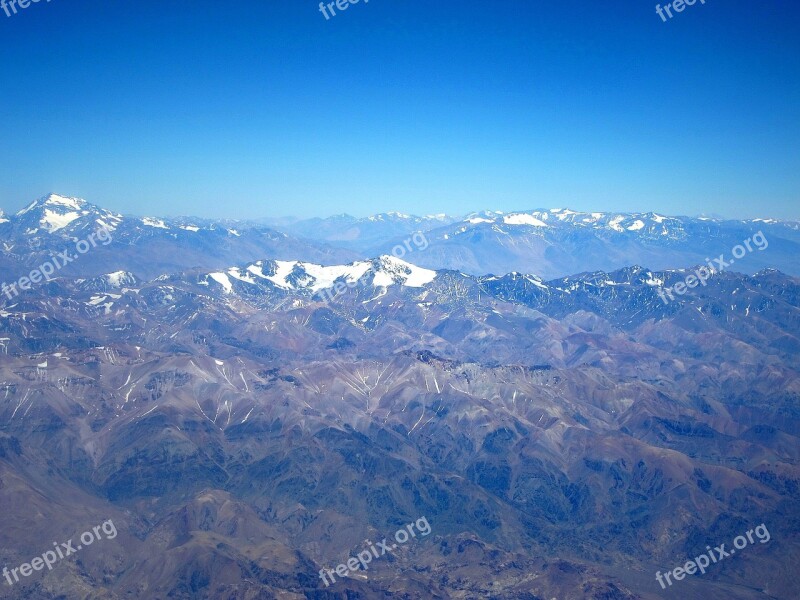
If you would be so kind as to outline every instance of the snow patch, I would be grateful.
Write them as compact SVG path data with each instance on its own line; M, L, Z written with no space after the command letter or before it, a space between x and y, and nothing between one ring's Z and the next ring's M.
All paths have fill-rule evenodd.
M624 221L625 217L624 215L619 215L610 220L608 226L612 229L619 232L623 232L624 230L620 225L621 222Z
M233 291L233 287L231 281L225 273L217 272L219 273L211 273L209 276L223 287L226 293L230 293Z
M640 220L636 220L633 224L628 227L627 226L627 230L632 231L637 231L642 229L646 226L644 222Z
M256 284L256 281L250 273L249 271L243 272L237 268L232 268L227 271L227 274L234 278L249 284Z
M392 256L383 256L379 258L381 265L373 280L373 284L378 286L387 287L398 281L403 285L410 287L421 287L433 281L436 277L436 271L422 268L411 264Z
M51 194L46 197L44 204L47 205L52 205L63 206L70 209L77 210L83 209L85 202L79 198L67 197L61 196L57 194Z
M521 213L504 216L504 223L511 225L525 225L539 227L547 227L546 223L532 215Z
M146 217L141 219L142 223L147 226L155 228L170 229L163 220L151 218L150 217Z
M133 281L133 278L131 274L125 271L118 271L113 273L107 274L105 277L108 284L113 287L119 288L124 284Z
M51 233L53 233L65 227L80 217L80 213L76 212L61 213L48 209L44 209L44 215L40 221L41 228Z
M314 283L309 287L313 292L333 287L337 280L341 278L350 283L355 283L371 269L371 263L367 262L357 262L350 265L333 266L325 267L318 265L307 263L299 263L303 270L314 279Z

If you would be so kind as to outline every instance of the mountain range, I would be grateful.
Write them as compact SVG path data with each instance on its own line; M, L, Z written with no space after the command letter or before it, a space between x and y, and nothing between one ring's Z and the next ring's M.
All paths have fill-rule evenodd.
M117 270L130 271L143 278L204 266L220 268L263 258L306 261L323 265L335 265L393 254L418 266L436 270L448 269L476 275L522 272L550 279L584 272L611 271L638 264L654 269L690 268L722 255L760 231L769 242L769 250L749 253L736 269L751 274L770 267L794 275L800 275L796 258L800 250L800 222L763 219L740 221L711 218L668 217L653 213L582 213L564 209L538 210L514 213L482 212L458 218L441 215L418 217L391 212L360 219L346 215L298 221L289 219L267 220L267 224L248 221L218 221L188 217L179 218L135 217L119 215L79 199L52 194L35 201L17 214L0 218L0 266L12 272L36 267L48 253L64 249L67 240L80 240L101 225L113 232L113 244L86 255L66 268L65 273L98 274ZM424 234L425 243L408 253L408 237L417 232Z
M613 270L636 264L646 265L653 269L685 268L704 263L710 257L717 257L760 231L770 240L769 257L754 253L740 268L750 274L769 266L799 276L795 258L800 250L800 222L769 219L733 220L705 217L669 217L653 213L586 213L563 209L539 210L506 213L486 211L461 217L441 215L418 217L394 213L382 214L360 219L344 215L328 218L276 224L276 228L289 234L319 242L326 242L371 256L390 253L403 237L415 231L424 232L430 244L424 251L407 257L410 262L433 269L454 269L475 275L507 273L511 271L536 274L547 279L588 271Z
M2 591L9 598L296 599L372 598L542 600L687 598L709 600L793 599L797 588L792 566L800 557L800 297L795 224L573 213L562 210L415 219L395 214L365 224L337 216L343 225L303 230L303 223L263 224L121 216L74 199L50 195L0 223L0 280L9 282L103 225L113 237L15 298L0 294L0 498L5 524L0 530L0 562L10 568L111 518L120 534ZM705 283L666 303L659 292L687 279L700 247L717 257L759 230L770 244L739 262L757 271L716 270ZM664 591L654 577L764 522L773 536ZM424 515L432 530L328 587L317 576ZM477 262L525 256L541 268L473 271ZM624 260L646 250L652 258L611 269L588 268L591 264ZM391 249L420 230L427 240L398 257ZM452 268L458 251L476 259L472 268ZM570 273L546 274L571 261L584 266ZM351 232L347 243L332 238L337 230ZM703 226L716 237L701 241Z

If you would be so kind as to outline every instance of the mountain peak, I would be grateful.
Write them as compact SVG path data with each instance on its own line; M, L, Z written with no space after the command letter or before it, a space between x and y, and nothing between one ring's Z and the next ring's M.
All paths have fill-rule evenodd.
M399 283L409 287L421 287L435 279L437 275L436 271L431 270L416 266L394 256L387 255L383 255L374 260L375 270L375 275L373 279L373 285L387 287L395 283Z
M26 214L38 208L54 208L58 207L61 210L84 210L89 204L84 200L79 198L62 196L53 192L36 200L26 207L17 213L17 217Z
M112 229L122 220L121 216L100 208L80 198L63 196L55 193L51 193L36 200L14 215L25 224L28 233L33 234L40 229L48 233L54 233L67 227L75 222L79 225L89 222L102 224L107 228Z

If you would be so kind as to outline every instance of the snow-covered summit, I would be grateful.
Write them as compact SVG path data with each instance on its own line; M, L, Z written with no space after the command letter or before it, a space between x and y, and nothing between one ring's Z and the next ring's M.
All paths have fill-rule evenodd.
M62 196L57 194L50 194L36 200L15 215L15 220L24 223L26 227L26 233L33 235L42 231L51 234L65 229L72 225L86 225L90 224L95 228L99 226L112 231L117 227L122 220L122 216L93 205L80 198Z
M214 282L223 288L226 293L232 293L235 281L250 285L262 285L268 282L278 288L285 290L304 290L314 293L333 288L340 282L351 287L360 282L386 288L395 285L410 287L422 287L433 281L438 273L434 271L416 266L393 256L385 255L372 260L355 262L345 265L324 266L300 261L258 261L243 268L233 267L223 271L210 273L200 279L201 285L210 285Z

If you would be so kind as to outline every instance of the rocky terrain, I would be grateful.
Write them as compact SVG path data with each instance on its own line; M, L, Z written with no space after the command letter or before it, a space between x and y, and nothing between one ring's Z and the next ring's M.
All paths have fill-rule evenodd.
M792 566L800 557L800 443L800 280L772 269L750 275L722 271L667 305L658 292L685 279L687 272L631 267L546 280L529 273L475 276L455 270L429 270L391 256L316 265L311 244L305 257L262 256L224 264L219 257L157 276L123 270L135 253L113 253L111 243L101 259L94 249L53 279L12 298L0 295L0 562L10 570L111 518L120 532L10 586L3 580L2 598L286 599L408 598L540 600L666 598L717 600L798 597ZM654 577L763 523L772 536L663 591ZM327 587L319 576L424 515L432 529ZM174 246L189 242L173 231L171 255L153 260L186 262ZM45 231L41 249L65 242ZM74 219L75 239L93 224ZM22 265L1 273L8 283Z

